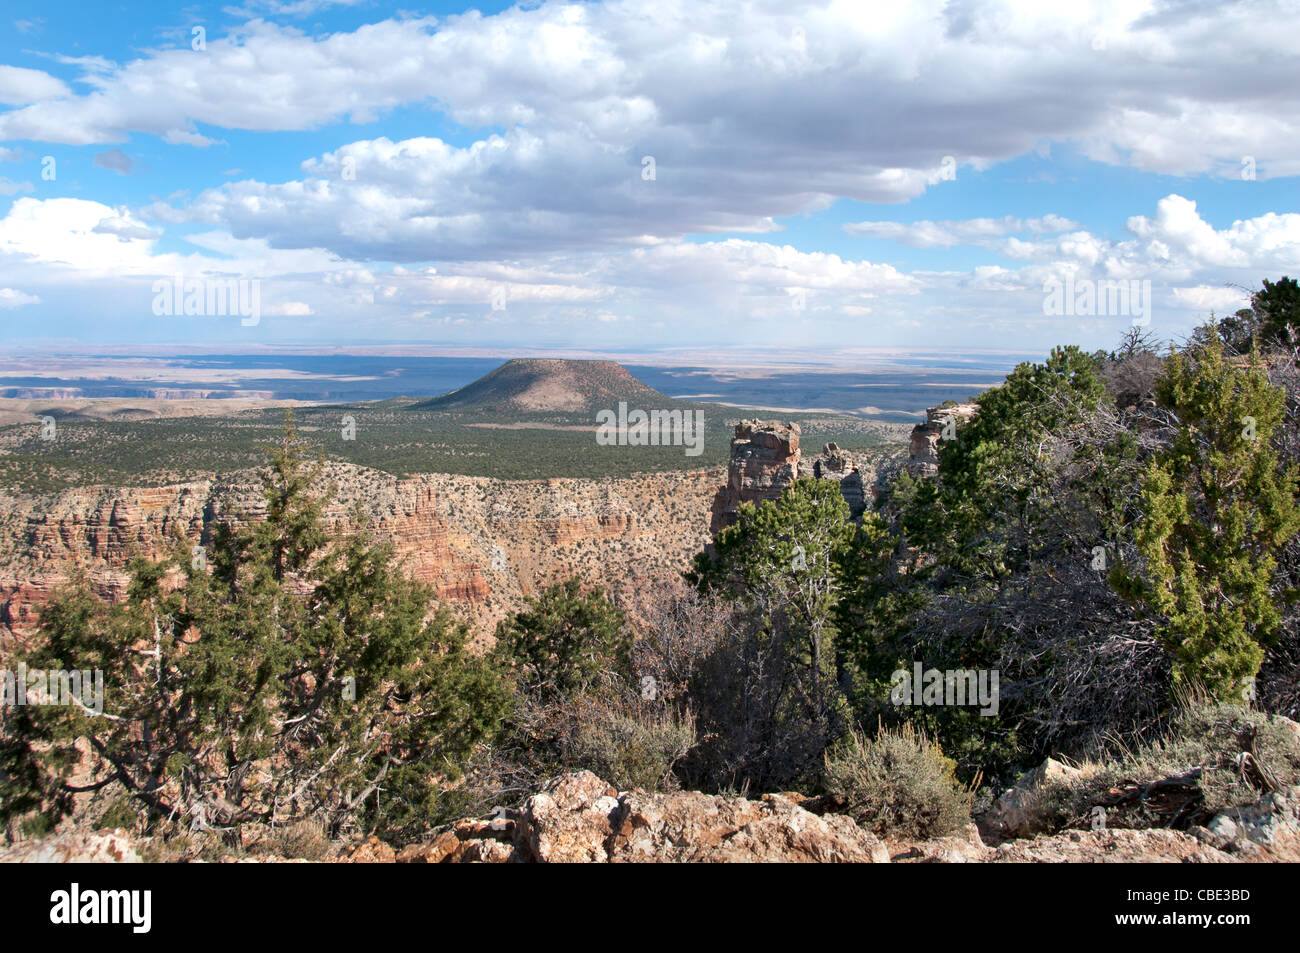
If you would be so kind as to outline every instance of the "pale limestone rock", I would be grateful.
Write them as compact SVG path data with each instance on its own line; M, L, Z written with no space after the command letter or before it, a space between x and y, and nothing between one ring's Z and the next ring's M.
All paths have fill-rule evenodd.
M1005 836L1022 837L1047 831L1047 819L1040 814L1041 807L1040 798L1046 789L1057 783L1068 783L1082 778L1081 771L1049 757L1036 768L1022 775L1013 788L999 797L989 818Z
M516 849L526 849L530 859L540 862L603 862L607 860L605 842L612 833L611 815L607 808L607 797L616 791L589 770L558 777L547 784L541 792L528 799L523 808L517 829Z
M1038 836L1031 839L1005 842L990 856L991 863L1221 863L1232 862L1234 858L1186 833L1164 829L1138 830L1115 829L1096 831L1072 831L1068 835Z
M512 815L511 841L496 835L487 821L463 821L442 830L431 843L405 848L397 859L401 862L828 862L889 863L889 853L881 841L843 815L816 816L785 795L766 795L759 801L697 793L653 794L637 791L618 793L589 771L555 778Z
M39 840L21 842L0 851L0 863L141 863L140 858L127 832L118 828L111 831L88 832L72 831L52 834Z
M995 850L984 844L975 823L970 823L959 833L926 840L886 838L893 862L970 863L985 862L991 859Z

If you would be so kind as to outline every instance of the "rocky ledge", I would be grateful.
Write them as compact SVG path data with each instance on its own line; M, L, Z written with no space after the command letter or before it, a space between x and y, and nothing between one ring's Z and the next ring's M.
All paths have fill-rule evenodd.
M768 794L757 800L686 792L667 794L620 792L586 770L556 778L516 810L499 810L490 818L461 820L440 830L432 840L396 852L382 844L364 841L345 852L349 862L447 863L468 862L635 862L1084 863L1219 863L1300 860L1300 790L1264 796L1257 805L1232 811L1237 823L1230 828L1227 814L1203 828L1181 831L1165 829L1069 830L986 843L974 822L955 835L926 840L888 837L881 839L842 814L819 814L823 801L794 794ZM1048 777L1051 771L1037 771L1030 778Z
M354 862L444 863L467 862L647 862L1072 863L1221 863L1300 860L1300 789L1265 795L1257 804L1235 810L1189 832L1165 829L1072 830L986 842L973 822L958 834L926 840L890 837L881 839L842 814L818 813L825 801L790 793L764 795L758 800L685 792L666 794L619 792L589 771L557 777L515 810L500 810L491 818L461 820L440 830L432 840L397 851L367 842L352 848L344 859ZM1023 784L1036 784L1051 776L1052 762L1027 776ZM1025 790L1013 805L1002 804L1003 811L1023 810Z
M765 795L758 800L693 793L652 794L636 791L621 793L589 771L557 777L515 811L498 812L497 818L456 822L428 843L408 847L395 855L396 862L434 863L475 861L502 862L888 862L889 855L884 843L843 815L820 817L803 808L791 795Z
M1206 826L1184 831L1165 829L1072 830L986 842L973 822L956 834L926 840L876 836L842 814L819 813L825 801L790 793L764 795L757 800L691 792L666 793L620 792L588 770L557 777L515 809L498 809L488 817L463 819L439 829L429 840L397 850L373 837L347 845L335 859L347 863L736 863L771 862L794 863L1226 863L1300 860L1300 787L1263 796L1258 803L1218 816ZM70 831L0 849L0 862L139 862L139 852L125 831L87 833ZM1029 790L1022 789L1017 798L998 806L1003 815L1025 821L1021 830L1033 830L1033 817L1024 814ZM243 862L284 862L284 857L259 855L242 858ZM1051 777L1051 770L1040 770L1025 779L1027 785Z

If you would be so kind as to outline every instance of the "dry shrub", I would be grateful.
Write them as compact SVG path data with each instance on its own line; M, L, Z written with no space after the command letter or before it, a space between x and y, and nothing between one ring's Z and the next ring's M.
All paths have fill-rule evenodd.
M574 768L585 768L622 790L637 788L655 792L678 789L674 767L696 743L694 720L689 711L680 714L672 708L650 705L645 706L627 705L616 707L605 704L590 707L580 712L567 741L567 760Z
M1285 790L1300 782L1300 736L1280 718L1230 704L1204 702L1181 708L1165 737L1136 751L1125 765L1126 772L1136 777L1161 778L1199 771L1199 785L1204 797L1204 812L1211 814L1256 801L1264 790L1275 787Z
M870 739L853 729L846 740L827 756L825 785L829 793L844 804L844 810L862 826L879 834L901 835L928 838L954 833L969 823L974 787L961 785L955 776L956 762L944 756L939 746L907 722L896 730L881 725L875 737Z
M271 848L276 855L289 859L299 859L311 861L323 861L334 855L334 846L325 835L321 823L311 820L299 820L288 824L278 829L271 841Z
M1096 806L1104 807L1107 827L1139 829L1161 827L1180 829L1207 822L1213 815L1255 802L1270 789L1286 790L1300 782L1300 733L1283 719L1193 694L1180 697L1177 708L1156 738L1131 749L1115 744L1108 759L1080 764L1080 775L1053 778L1026 797L1025 811L1041 819L1042 829L1052 831L1089 825Z

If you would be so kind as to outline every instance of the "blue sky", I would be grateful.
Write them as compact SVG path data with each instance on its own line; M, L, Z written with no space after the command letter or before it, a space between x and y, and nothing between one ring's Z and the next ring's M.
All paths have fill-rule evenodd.
M629 351L663 347L1044 349L1059 342L1108 347L1135 318L1174 340L1214 313L1235 310L1262 278L1299 273L1300 31L1260 27L1297 22L1298 3L1092 3L1057 12L1037 3L954 0L887 7L850 2L663 2L393 7L375 2L249 0L242 4L7 5L0 31L0 334L10 347L197 345L223 349L394 344ZM1067 277L1076 285L1122 282L1151 297L1118 313L1047 314L1047 283ZM218 313L159 314L159 293L174 281ZM206 294L233 279L253 299L222 309Z

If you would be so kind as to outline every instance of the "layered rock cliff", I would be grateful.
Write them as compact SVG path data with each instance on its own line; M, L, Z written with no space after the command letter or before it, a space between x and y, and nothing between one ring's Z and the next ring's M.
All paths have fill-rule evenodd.
M783 491L797 478L807 477L837 481L854 519L858 519L875 498L877 475L874 466L832 443L825 444L820 454L810 460L802 459L800 446L801 430L798 424L770 421L746 420L737 425L731 445L727 484L718 491L712 510L711 530L714 534L734 522L740 505L778 499Z
M927 420L913 429L909 444L908 458L903 470L913 476L926 478L936 476L938 472L938 442L943 436L946 427L951 423L952 427L951 433L978 414L979 405L975 403L963 403L927 409Z
M324 516L333 535L347 531L353 506L359 504L380 538L393 540L411 575L432 586L439 599L475 608L474 618L485 629L540 588L573 574L606 586L615 596L630 596L632 588L675 578L707 541L708 512L719 478L718 470L658 474L598 481L570 479L518 482L435 474L405 479L346 465L329 465L321 483L334 489ZM201 480L159 487L81 488L43 496L0 497L0 623L18 637L29 637L51 592L80 571L105 598L121 599L127 584L126 565L135 554L157 559L180 540L186 551L210 543L215 523L263 518L265 510L258 483L250 474L232 481Z
M771 421L745 420L736 425L732 441L726 484L718 493L714 501L710 529L714 534L735 522L738 509L743 504L779 499L781 494L797 477L799 472L801 427L797 424Z

